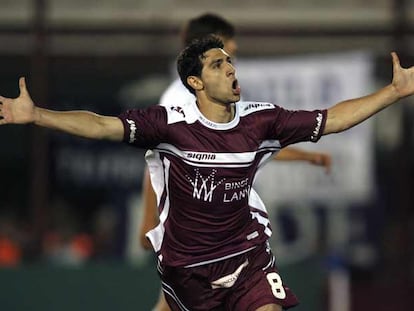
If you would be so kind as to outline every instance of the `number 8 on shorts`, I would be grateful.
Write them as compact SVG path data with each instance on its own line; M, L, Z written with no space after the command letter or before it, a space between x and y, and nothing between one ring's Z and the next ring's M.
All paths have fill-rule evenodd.
M266 275L266 277L271 287L273 295L278 299L285 299L286 297L286 293L283 286L281 278L276 272L271 272Z

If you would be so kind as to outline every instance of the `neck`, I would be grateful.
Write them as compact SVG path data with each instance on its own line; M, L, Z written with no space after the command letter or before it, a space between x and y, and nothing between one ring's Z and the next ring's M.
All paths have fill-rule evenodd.
M235 109L234 104L226 104L211 102L212 101L206 102L201 101L197 100L197 105L200 111L204 117L213 122L218 123L227 123L233 120L235 113Z

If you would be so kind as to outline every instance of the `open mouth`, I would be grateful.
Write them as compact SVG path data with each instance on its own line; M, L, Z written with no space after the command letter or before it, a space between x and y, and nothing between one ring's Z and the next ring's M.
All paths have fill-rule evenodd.
M236 80L234 80L232 84L233 91L234 90L236 89L238 85L238 81Z
M232 85L232 89L234 94L239 95L240 93L240 87L238 83L238 80L237 79L233 81Z

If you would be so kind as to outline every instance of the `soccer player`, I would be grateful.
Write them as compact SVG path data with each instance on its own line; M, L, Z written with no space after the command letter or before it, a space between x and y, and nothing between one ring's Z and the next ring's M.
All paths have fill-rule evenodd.
M196 105L181 106L177 103L168 107L154 106L144 109L134 109L126 111L117 117L100 115L85 111L55 111L37 107L30 97L24 78L19 79L20 95L16 98L0 97L0 125L33 123L40 126L91 139L104 139L126 143L136 147L150 149L146 156L151 178L161 210L159 225L147 234L158 257L158 269L168 304L172 310L224 310L277 311L295 306L299 302L292 291L283 282L268 242L271 230L262 201L252 187L256 174L271 157L283 147L301 141L317 142L323 135L345 131L405 97L414 94L414 67L401 68L397 54L393 52L393 78L390 84L367 96L339 102L326 110L302 111L289 111L271 103L251 102L239 102L241 90L231 58L223 49L223 43L215 37L208 37L193 42L179 54L177 68L182 82L197 98Z
M181 34L181 38L183 42L183 47L189 44L195 39L200 39L211 34L215 35L223 41L225 51L231 56L235 56L238 46L235 37L236 30L234 26L228 21L216 14L206 13L189 20L185 26ZM140 240L141 246L145 249L152 249L151 244L147 238L146 233L157 226L159 222L159 216L156 197L152 187L147 169L144 175L142 197L143 209L142 217L140 221ZM331 158L329 154L317 152L313 152L291 147L288 147L281 150L273 159L281 161L305 161L311 164L324 167L327 173L330 173L331 162ZM179 78L176 78L168 87L161 96L160 101L160 105L165 106L169 106L175 103L193 105L196 99L194 95L188 91ZM161 290L159 298L153 311L170 311Z
M231 56L235 56L238 46L235 37L236 29L230 22L215 14L207 13L189 20L182 32L181 36L184 47L195 39L200 39L211 34L215 35L223 41L225 51ZM157 205L155 195L150 182L148 172L144 174L143 191L143 214L140 225L140 238L141 246L146 249L152 249L151 245L146 237L146 233L157 225L159 221ZM288 147L281 150L273 159L281 161L305 161L311 164L321 166L329 173L331 166L331 156L325 153L308 151L292 147ZM191 105L195 103L195 95L188 91L179 78L176 78L168 87L161 96L159 105L166 106L179 102L181 106L185 104ZM157 311L162 311L164 308L156 308Z

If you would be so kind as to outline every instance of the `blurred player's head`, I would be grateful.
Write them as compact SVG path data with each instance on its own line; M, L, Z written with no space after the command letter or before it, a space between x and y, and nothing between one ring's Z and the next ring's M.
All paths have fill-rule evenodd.
M223 49L224 45L222 41L216 36L209 35L202 38L193 40L184 50L182 50L177 59L177 70L179 75L182 82L185 86L191 93L195 95L195 91L188 83L187 78L191 76L200 77L202 72L203 66L202 60L204 57L204 53L212 49L216 48Z
M184 46L188 45L195 39L200 39L208 35L215 35L219 37L222 41L224 45L224 50L232 56L234 56L237 50L237 45L235 39L235 30L234 26L223 18L215 14L207 13L194 18L189 21L184 28L182 34L182 39Z

